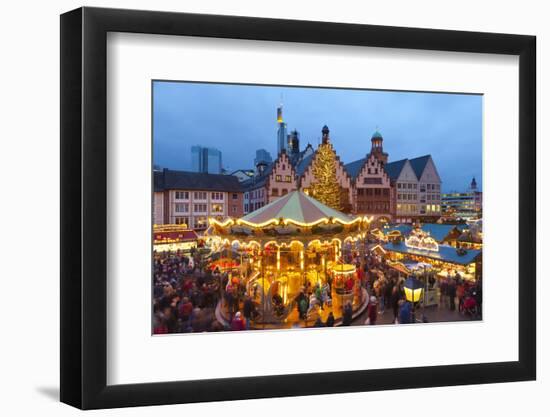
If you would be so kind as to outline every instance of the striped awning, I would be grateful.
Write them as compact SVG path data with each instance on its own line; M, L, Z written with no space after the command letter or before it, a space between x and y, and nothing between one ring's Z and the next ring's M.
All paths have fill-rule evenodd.
M286 223L300 225L311 225L325 223L329 218L332 222L344 224L349 224L355 221L356 217L351 217L339 211L329 207L300 191L293 191L288 194L257 210L248 214L237 221L237 223L255 225L260 225L267 224L272 221L276 221L283 219Z

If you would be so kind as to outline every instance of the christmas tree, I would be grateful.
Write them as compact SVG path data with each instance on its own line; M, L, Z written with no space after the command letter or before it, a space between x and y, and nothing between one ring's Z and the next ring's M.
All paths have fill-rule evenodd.
M336 158L330 143L322 143L318 149L312 167L312 171L314 179L310 189L310 193L315 199L328 206L337 210L341 210L340 197L340 189L336 175Z

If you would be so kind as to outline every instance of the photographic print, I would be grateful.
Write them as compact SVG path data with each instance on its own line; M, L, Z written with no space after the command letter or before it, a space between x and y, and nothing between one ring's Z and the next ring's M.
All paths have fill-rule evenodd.
M482 137L483 95L473 94L238 84L153 80L152 85L152 185L152 334L162 334L322 328L345 326L398 325L482 320Z

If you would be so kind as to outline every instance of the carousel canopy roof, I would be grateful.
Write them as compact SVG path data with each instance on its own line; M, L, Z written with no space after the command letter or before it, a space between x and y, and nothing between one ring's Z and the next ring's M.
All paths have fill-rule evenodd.
M322 221L324 219L331 218L346 224L355 219L343 213L327 206L300 191L294 191L241 218L243 220L249 223L258 224L262 224L271 220L281 218L299 223L307 224L311 224Z

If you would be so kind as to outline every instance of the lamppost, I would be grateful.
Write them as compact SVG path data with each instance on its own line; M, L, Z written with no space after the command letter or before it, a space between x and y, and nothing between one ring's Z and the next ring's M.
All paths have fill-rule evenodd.
M412 303L412 323L416 323L415 310L415 305L421 298L424 287L424 285L422 282L412 275L404 282L405 296L408 302Z

